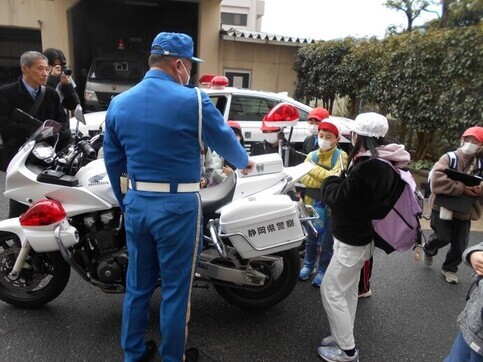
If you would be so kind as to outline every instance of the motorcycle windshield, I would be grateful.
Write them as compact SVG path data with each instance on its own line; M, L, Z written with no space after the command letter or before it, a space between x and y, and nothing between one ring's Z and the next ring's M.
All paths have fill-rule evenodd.
M61 128L61 124L53 120L46 120L30 137L27 142L27 143L33 140L37 142L39 142L58 133L59 132Z

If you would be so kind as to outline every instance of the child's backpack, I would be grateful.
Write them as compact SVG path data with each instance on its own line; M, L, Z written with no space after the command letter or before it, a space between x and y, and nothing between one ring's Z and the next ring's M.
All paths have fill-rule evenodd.
M420 244L422 232L420 224L420 220L422 213L422 196L417 188L416 183L410 172L396 167L390 162L383 159L379 159L391 165L396 172L405 183L405 188L389 212L384 218L372 220L374 231L388 244L398 251L404 251L409 249L416 244Z

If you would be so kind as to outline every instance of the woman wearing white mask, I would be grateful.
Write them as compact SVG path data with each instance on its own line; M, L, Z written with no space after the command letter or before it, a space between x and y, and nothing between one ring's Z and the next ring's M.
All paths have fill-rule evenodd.
M328 176L338 174L342 169L346 169L348 154L336 147L340 139L339 134L339 127L334 123L326 119L317 125L317 141L318 149L309 153L305 161L313 163L317 165L313 170L301 179L301 183L307 187L307 191L304 202L315 207L319 214L320 218L314 225L317 230L317 236L310 232L306 242L304 264L299 275L299 280L307 280L311 274L317 273L311 282L314 287L320 287L333 253L333 237L327 208L321 200L320 188L323 182ZM317 250L320 246L320 255L318 265L316 269Z
M250 154L252 156L279 152L279 139L283 139L283 146L287 146L288 141L285 138L283 133L279 127L274 127L268 126L263 120L262 122L261 130L264 136L264 141L255 143L251 145ZM287 152L289 152L289 157L288 166L294 166L298 164L298 158L296 150L292 146L288 145Z
M451 244L442 267L442 272L447 282L451 284L459 283L456 273L459 265L462 261L462 254L468 243L471 220L478 220L481 216L480 202L483 198L481 182L478 186L467 186L463 182L451 179L444 171L449 168L455 169L457 171L477 176L483 177L483 127L475 126L467 129L462 135L460 147L452 153L455 157L452 163L450 153L445 153L433 167L430 178L430 185L431 191L430 204L432 209L431 218L431 227L434 231L424 249L423 259L427 266L432 266L433 256L437 255L438 249ZM436 198L437 195L447 195L469 200L470 206L466 212L452 210L452 218L440 215L441 208L441 198ZM447 210L450 205L445 205Z

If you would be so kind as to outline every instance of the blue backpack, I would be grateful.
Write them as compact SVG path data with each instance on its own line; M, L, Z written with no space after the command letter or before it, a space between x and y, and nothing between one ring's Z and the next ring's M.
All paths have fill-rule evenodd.
M403 251L408 250L416 244L420 244L422 233L420 223L420 219L422 214L423 198L421 194L417 188L415 180L410 172L396 167L389 161L380 158L378 159L391 165L395 171L405 183L405 188L389 212L384 218L372 220L372 224L376 233L387 243L392 246L396 251Z

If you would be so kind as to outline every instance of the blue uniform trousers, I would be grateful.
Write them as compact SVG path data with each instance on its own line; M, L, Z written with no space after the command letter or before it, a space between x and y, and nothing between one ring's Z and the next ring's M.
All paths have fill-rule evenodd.
M159 350L164 362L179 362L183 361L189 316L191 286L198 255L201 248L202 224L201 201L198 193L158 193L129 190L124 199L125 211L125 221L129 261L127 275L127 286L123 309L121 341L125 356L125 361L138 361L145 352L145 343L144 339L149 320L149 305L159 274L161 277L161 291L160 320L162 340Z

